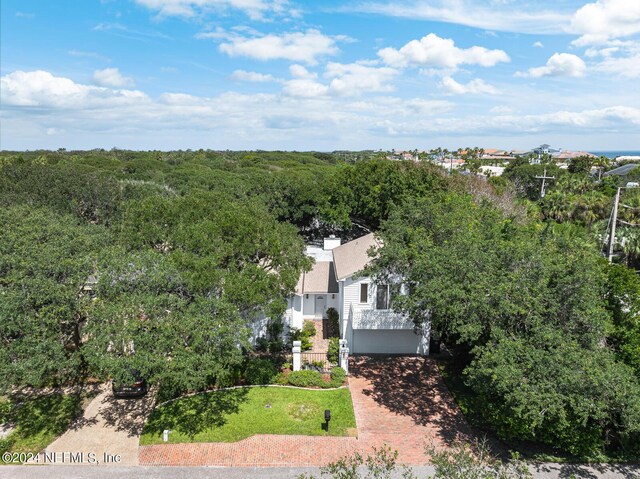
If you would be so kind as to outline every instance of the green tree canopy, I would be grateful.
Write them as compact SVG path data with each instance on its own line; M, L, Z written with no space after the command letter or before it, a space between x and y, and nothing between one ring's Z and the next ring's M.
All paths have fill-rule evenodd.
M17 205L0 210L0 333L2 344L0 351L0 390L5 392L15 385L41 386L66 382L81 376L86 369L83 356L83 340L81 328L86 319L85 304L81 295L83 286L94 271L98 252L108 241L108 235L102 227L82 224L70 215L61 215L49 208Z

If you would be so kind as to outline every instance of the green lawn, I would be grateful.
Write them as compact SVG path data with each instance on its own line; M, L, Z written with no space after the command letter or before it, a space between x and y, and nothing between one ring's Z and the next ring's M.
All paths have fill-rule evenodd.
M14 424L16 429L6 438L0 441L0 453L7 452L26 452L37 453L46 447L58 436L65 432L71 423L80 413L82 409L82 395L50 394L34 398L13 399L15 407L7 407L9 400L5 399L1 401L5 407L0 408L6 413L2 419ZM0 458L0 463L4 462Z
M256 387L205 393L181 399L157 408L147 422L140 440L141 445L158 444L163 442L162 433L164 429L172 430L169 443L191 442L234 442L255 434L278 434L356 436L356 425L349 389L327 390L310 390L270 387ZM328 432L324 428L324 409L331 409L331 419Z

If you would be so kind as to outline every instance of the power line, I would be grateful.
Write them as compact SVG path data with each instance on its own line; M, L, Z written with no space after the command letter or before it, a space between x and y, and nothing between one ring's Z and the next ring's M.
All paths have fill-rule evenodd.
M538 179L542 179L542 182L540 196L542 198L544 198L546 193L545 187L546 185L545 184L546 180L555 180L555 177L553 176L550 177L546 176L546 168L545 168L542 176L535 176L534 178Z
M640 223L632 223L624 221L620 219L618 219L618 222L625 225L629 226L636 227L640 226Z

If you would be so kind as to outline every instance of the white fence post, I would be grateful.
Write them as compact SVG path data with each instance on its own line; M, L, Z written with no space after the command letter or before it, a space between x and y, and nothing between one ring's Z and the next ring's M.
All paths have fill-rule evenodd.
M293 371L297 371L301 370L301 341L293 341L293 346L292 350L293 356Z
M340 365L345 371L348 375L348 364L349 350L347 346L347 339L343 339L339 341L339 351Z

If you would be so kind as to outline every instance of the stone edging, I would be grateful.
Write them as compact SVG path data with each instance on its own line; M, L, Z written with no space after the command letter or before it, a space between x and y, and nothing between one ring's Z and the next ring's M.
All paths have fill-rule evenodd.
M266 387L287 388L300 390L319 391L333 391L341 389L348 389L348 386L341 386L337 388L317 388L299 387L288 385L279 385L270 384L266 385L250 385L226 387L196 392L184 395L155 405L154 409L176 401L185 398L192 397L197 395L217 392L221 391L247 388Z

